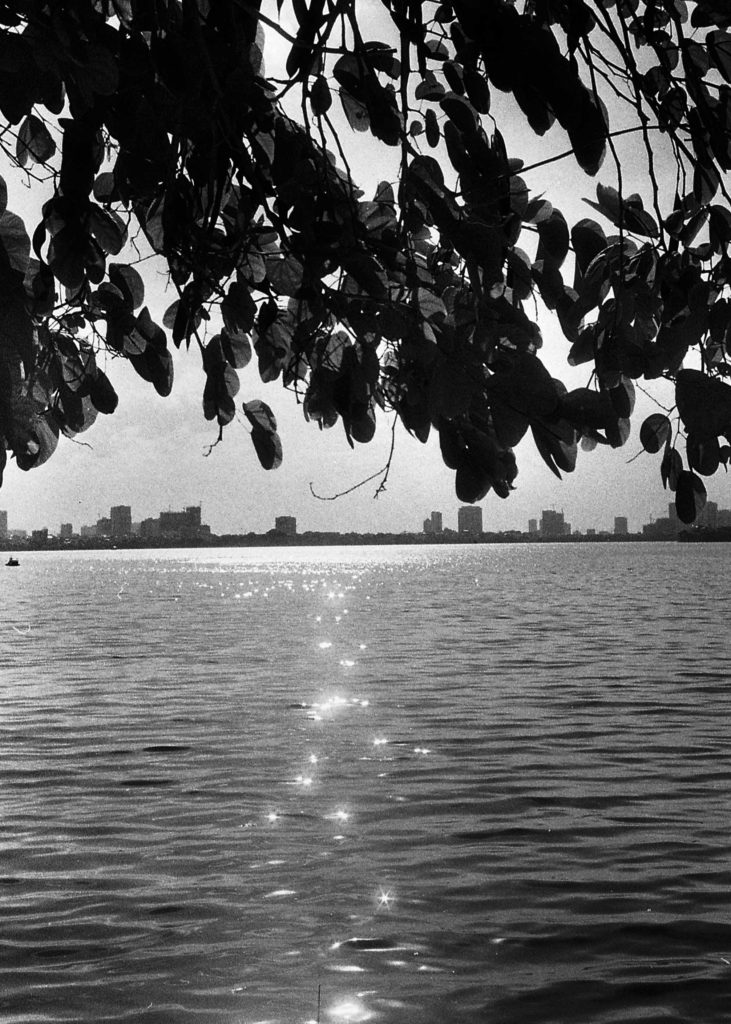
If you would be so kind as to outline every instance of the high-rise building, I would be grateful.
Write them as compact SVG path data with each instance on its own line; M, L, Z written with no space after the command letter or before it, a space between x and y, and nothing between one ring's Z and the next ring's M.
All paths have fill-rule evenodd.
M132 531L131 507L123 505L110 508L111 534L114 537L122 537L129 536Z
M482 510L480 506L461 506L458 511L458 532L461 534L480 535L483 531Z
M551 510L543 510L541 515L540 530L540 534L542 538L556 538L564 536L570 533L570 526L564 521L564 513Z
M5 539L8 535L8 513L4 510L0 510L0 539Z
M291 516L277 516L275 519L275 524L274 528L276 532L288 536L296 536L297 530L296 518Z
M614 520L614 535L628 535L628 519L624 516L617 516Z
M60 526L60 531L59 535L61 539L70 539L73 534L73 527L71 523L62 523Z
M528 520L528 531L529 535L534 535L538 534L538 524L537 519L533 518Z
M443 517L441 511L432 511L431 516L432 532L435 534L441 534L443 531Z

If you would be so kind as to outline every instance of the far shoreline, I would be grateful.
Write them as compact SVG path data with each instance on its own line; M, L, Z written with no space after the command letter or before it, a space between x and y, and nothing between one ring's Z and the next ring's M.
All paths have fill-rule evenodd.
M276 532L214 535L203 537L172 536L149 538L130 537L62 538L51 537L40 542L27 538L3 538L0 542L0 551L7 553L38 551L148 550L180 548L211 549L230 547L289 547L407 545L420 546L502 544L527 544L666 543L731 542L731 527L718 530L688 529L675 534L649 535L641 533L614 534L604 533L548 537L515 531L506 531L497 533L463 534L447 531L439 535L415 533L380 533L372 534L317 532L309 531L299 534L289 535Z

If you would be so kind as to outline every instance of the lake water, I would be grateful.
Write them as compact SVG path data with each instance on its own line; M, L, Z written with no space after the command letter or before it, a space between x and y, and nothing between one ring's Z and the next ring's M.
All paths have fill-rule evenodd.
M4 569L0 594L0 1020L5 1024L137 1022L141 1024L351 1024L368 1021L386 1024L585 1024L728 1021L731 1007L731 696L730 545L593 544L23 554L19 569Z

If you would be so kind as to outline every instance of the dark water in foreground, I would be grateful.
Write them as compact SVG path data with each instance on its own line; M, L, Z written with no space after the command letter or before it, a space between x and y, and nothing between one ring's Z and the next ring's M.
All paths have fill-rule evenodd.
M301 1024L320 1015L321 1024L488 1022L492 1024L727 1021L731 1018L731 692L729 661L728 546L590 545L529 547L321 549L23 556L20 569L3 569L0 603L0 1020L5 1024L130 1021L148 1024Z

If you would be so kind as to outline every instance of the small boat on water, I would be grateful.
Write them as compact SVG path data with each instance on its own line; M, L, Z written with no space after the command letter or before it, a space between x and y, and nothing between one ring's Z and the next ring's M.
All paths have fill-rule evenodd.
M15 567L19 566L19 561L11 555L6 563L6 566Z

